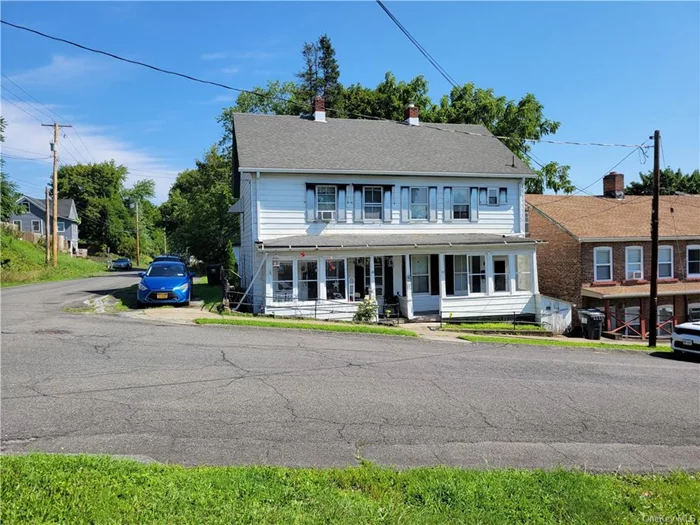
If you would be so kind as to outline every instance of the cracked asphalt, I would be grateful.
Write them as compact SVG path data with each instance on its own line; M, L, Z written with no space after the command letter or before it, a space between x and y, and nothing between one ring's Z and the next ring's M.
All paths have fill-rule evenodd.
M391 337L240 327L183 325L139 319L125 315L70 314L64 308L138 281L132 274L1 289L2 452L22 453L36 450L65 453L106 453L180 464L277 464L295 466L340 466L357 464L357 457L400 467L441 464L477 468L578 466L595 471L609 470L656 471L680 467L700 471L700 365L695 361L630 352L596 352L591 350L476 344Z

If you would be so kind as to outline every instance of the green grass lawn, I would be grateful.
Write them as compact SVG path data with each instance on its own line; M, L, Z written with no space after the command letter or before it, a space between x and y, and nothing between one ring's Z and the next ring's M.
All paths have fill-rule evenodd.
M49 281L72 279L106 274L106 265L84 258L74 258L67 254L59 253L58 264L56 268L45 265L45 250L43 246L18 239L3 230L0 233L0 260L10 260L0 271L0 286L9 286Z
M479 323L470 323L448 324L442 325L444 330L456 329L485 330L524 331L539 331L546 332L546 329L539 325L535 324L516 324L514 328L514 323L500 322L481 322Z
M458 337L461 339L473 342L517 344L543 346L576 347L596 348L620 350L635 350L663 352L672 352L671 348L666 345L659 345L656 349L651 349L645 344L619 344L603 342L563 339L534 339L511 337L492 336L468 334Z
M222 303L222 287L210 285L209 286L207 276L204 276L194 284L192 292L192 300L201 300L205 303L202 308L208 311L214 311L218 305Z
M343 332L362 333L415 337L418 335L413 331L395 328L370 325L366 325L347 323L336 323L293 321L289 320L259 319L247 317L227 317L225 318L205 318L195 319L194 323L201 324L214 324L261 327L302 329L335 332Z
M152 464L148 465L101 456L31 455L25 456L2 456L0 462L3 473L1 522L6 525L31 523L114 524L156 523L161 524L288 524L311 523L354 524L388 523L419 524L475 523L484 524L588 524L697 523L700 518L700 483L697 476L680 472L667 475L634 475L596 474L565 470L543 471L505 470L482 471L440 467L398 471L365 463L359 467L339 469L299 469L275 467L186 467Z

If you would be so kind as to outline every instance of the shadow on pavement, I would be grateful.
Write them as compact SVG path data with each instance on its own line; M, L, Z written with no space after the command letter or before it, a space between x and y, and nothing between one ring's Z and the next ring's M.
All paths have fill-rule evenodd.
M696 363L700 362L700 355L694 354L683 353L673 352L653 352L649 354L653 357L670 360L679 361L696 362Z

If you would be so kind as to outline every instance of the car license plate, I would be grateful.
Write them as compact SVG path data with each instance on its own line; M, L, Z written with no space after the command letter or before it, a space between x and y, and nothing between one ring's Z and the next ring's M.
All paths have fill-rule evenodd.
M683 344L687 346L692 346L693 342L692 340L688 339L683 339Z
M166 293L157 293L156 296L157 299L166 299L168 298L168 294Z

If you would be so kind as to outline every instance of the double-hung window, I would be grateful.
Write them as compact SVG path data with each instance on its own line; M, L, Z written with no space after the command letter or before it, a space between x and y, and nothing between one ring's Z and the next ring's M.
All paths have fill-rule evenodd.
M700 245L692 245L687 247L687 277L694 278L700 278Z
M363 188L364 212L364 220L382 220L383 198L383 191L382 187L376 186L367 186Z
M273 296L273 302L291 302L293 299L293 260L273 260L273 274L272 278Z
M639 246L628 246L626 249L626 267L625 276L626 280L639 280L643 279L643 248Z
M673 246L660 246L658 253L658 278L663 279L668 279L673 278Z
M487 293L486 278L486 257L483 255L471 255L469 258L469 294Z
M412 290L413 294L430 294L430 281L429 277L430 271L430 255L412 255L411 260Z
M428 220L429 205L428 194L428 187L410 187L410 205L409 209L410 213L410 220Z
M345 259L328 259L325 261L326 269L326 298L330 300L344 300L347 298L346 291L346 282Z
M594 249L594 281L598 282L609 281L613 281L612 272L612 248L608 247L598 247Z
M497 188L488 188L488 197L487 204L490 206L498 206L499 204L499 189Z
M316 260L298 260L298 299L301 301L306 301L318 299L318 264Z
M532 287L532 259L530 254L516 254L516 291L531 291Z
M19 220L14 220L13 223L15 227L16 225L17 230L20 231L22 230L22 222Z
M492 256L493 266L494 292L508 292L510 289L510 278L508 264L509 257L506 254L501 256Z
M454 295L459 296L468 295L468 284L469 280L468 271L468 260L467 255L455 255L453 259L454 263Z
M41 222L40 220L32 220L31 223L32 232L35 233L42 233L42 229Z
M336 218L337 202L337 190L336 186L322 185L316 186L316 203L317 219L322 220L333 220Z
M452 197L453 215L453 219L458 220L470 220L470 189L465 187L454 187Z
M65 231L65 222L61 221L58 221L57 224L57 232L60 233L64 233Z

